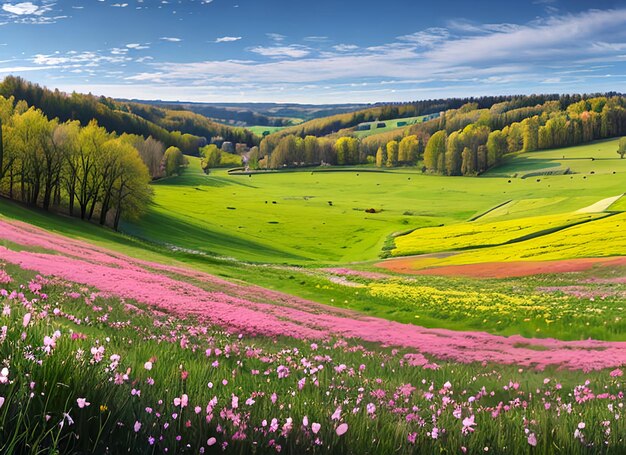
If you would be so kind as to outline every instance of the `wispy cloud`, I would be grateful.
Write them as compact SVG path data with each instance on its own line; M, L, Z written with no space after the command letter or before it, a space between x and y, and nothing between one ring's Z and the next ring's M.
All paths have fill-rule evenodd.
M275 42L283 42L287 37L284 35L277 33L267 33L266 36L271 40Z
M233 42L241 40L243 38L240 36L224 36L222 37L218 37L215 41L215 43L222 43Z
M304 46L296 45L291 45L287 46L275 46L267 47L259 46L248 49L254 53L267 57L280 58L280 57L301 58L306 56L310 54L310 50Z
M181 42L182 40L181 38L173 37L161 37L160 40L170 42Z
M275 45L250 47L248 51L263 58L259 60L213 60L184 63L158 63L158 71L145 71L127 77L128 83L163 84L171 86L203 87L226 84L234 90L262 90L273 94L311 92L338 93L377 96L406 96L410 93L435 93L440 90L470 85L478 92L478 87L483 87L485 92L493 92L495 84L499 86L498 92L509 90L520 92L518 87L526 86L561 83L565 87L603 73L579 74L567 77L556 74L555 65L559 64L562 72L591 57L600 64L609 63L626 51L626 9L598 11L592 10L583 13L549 17L523 24L483 24L464 21L450 22L446 28L430 28L398 37L396 41L364 48L351 44L336 44L321 52L302 45L287 44L285 36L271 37Z
M56 15L56 16L48 14L54 11L55 2L51 0L42 0L34 2L4 2L1 7L0 12L8 21L16 23L33 24L40 24L53 23L60 19L66 18L66 16Z

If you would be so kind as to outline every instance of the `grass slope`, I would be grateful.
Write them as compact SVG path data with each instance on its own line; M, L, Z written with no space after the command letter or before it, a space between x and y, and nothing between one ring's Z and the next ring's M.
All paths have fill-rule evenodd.
M124 230L136 236L160 243L248 261L298 264L337 263L377 259L387 235L414 229L459 223L508 200L513 202L491 212L483 219L492 221L572 212L606 198L623 193L623 174L626 170L626 160L617 160L621 167L618 174L554 176L537 179L521 179L429 176L411 168L381 172L367 172L356 169L344 172L298 172L245 175L228 175L226 171L218 170L205 177L197 161L192 159L190 167L182 176L171 178L155 184L155 202L144 219L137 223L124 225ZM379 213L365 213L371 207Z
M285 128L286 127L266 126L250 126L245 128L249 130L258 136L262 137L263 136L265 132L269 132L269 134L279 131Z
M501 165L483 175L495 177L520 177L526 174L544 171L553 171L560 168L569 168L572 172L586 174L609 174L626 170L626 160L621 160L616 152L618 148L618 140L610 139L572 147L542 151L528 152L518 154L508 159Z
M371 125L371 130L358 130L354 128L353 135L358 138L363 138L378 134L402 129L406 129L412 125L422 122L426 116L416 116L418 117L400 118L376 122L365 122ZM384 123L386 127L377 128L376 126L380 123ZM397 125L401 122L406 122L406 124L401 126Z

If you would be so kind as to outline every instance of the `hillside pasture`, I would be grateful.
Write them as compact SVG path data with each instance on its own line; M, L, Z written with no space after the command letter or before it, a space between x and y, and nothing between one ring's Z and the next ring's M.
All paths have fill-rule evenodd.
M246 127L246 128L258 136L263 137L265 132L269 132L269 134L279 131L285 128L286 127L268 126L262 126L257 125L253 126L250 126Z
M364 138L373 135L387 132L395 130L406 129L411 126L422 121L429 116L416 116L418 117L401 118L379 121L367 122L360 125L369 125L371 129L360 129L357 127L353 128L353 135L358 138ZM378 127L379 124L384 124L384 127Z
M355 168L347 169L337 168L337 172L319 172L315 169L249 175L230 175L224 170L214 170L207 176L201 171L198 159L191 159L189 168L180 176L154 183L155 199L146 216L138 222L125 224L122 230L143 239L218 256L232 257L244 261L298 264L335 263L374 260L380 255L388 236L426 227L447 226L465 221L509 200L514 201L489 213L481 221L500 221L508 219L568 213L589 206L603 199L623 193L623 179L621 174L557 176L535 179L448 177L425 175L416 169L369 172Z
M523 177L529 174L536 174L553 172L559 169L569 169L571 173L584 174L603 174L622 173L626 172L626 160L622 160L617 153L619 140L615 139L609 139L571 147L541 151L527 152L514 155L507 159L500 165L483 174L490 177Z

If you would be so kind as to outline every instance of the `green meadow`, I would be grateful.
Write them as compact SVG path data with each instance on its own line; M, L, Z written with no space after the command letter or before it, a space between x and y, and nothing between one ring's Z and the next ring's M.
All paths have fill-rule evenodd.
M617 141L606 141L560 151L536 152L519 155L503 166L506 171L495 170L483 177L449 177L426 175L414 168L376 171L371 168L354 168L333 170L311 169L294 172L277 172L230 176L226 170L216 170L204 176L197 159L191 159L189 167L182 175L154 183L155 199L147 214L140 222L124 225L123 230L136 237L165 245L173 245L215 256L232 257L243 261L297 264L301 265L332 264L378 259L389 236L422 228L463 223L482 215L481 222L570 213L602 200L622 194L626 163L615 153ZM559 167L558 155L577 157L586 155L600 147L604 160L570 160L573 174L512 179L508 174L520 174L529 160L539 161L545 167L543 160L552 160ZM602 163L602 168L591 174L593 163Z
M362 138L395 130L399 130L416 123L422 122L426 116L418 116L416 117L400 118L376 122L365 122L371 125L371 130L355 130L353 134L355 137ZM384 123L385 127L377 128L377 123ZM404 126L400 124L404 122Z
M268 126L264 126L254 125L256 126L250 126L245 128L258 136L263 136L265 132L269 132L269 134L279 131L285 128L286 127Z

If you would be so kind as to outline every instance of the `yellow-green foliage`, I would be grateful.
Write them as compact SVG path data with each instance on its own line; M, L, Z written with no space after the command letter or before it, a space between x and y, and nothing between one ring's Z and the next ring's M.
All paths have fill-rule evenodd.
M220 159L220 166L225 167L234 167L241 166L242 164L242 160L240 155L228 153L222 153Z
M429 253L455 250L492 245L500 245L514 240L548 231L565 227L595 219L604 215L592 214L581 214L570 213L564 214L523 218L511 220L492 222L470 222L448 226L418 229L407 235L398 237L395 241L396 247L393 251L394 256Z

